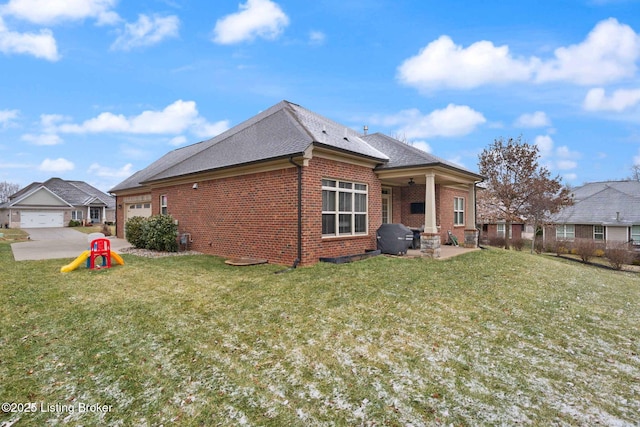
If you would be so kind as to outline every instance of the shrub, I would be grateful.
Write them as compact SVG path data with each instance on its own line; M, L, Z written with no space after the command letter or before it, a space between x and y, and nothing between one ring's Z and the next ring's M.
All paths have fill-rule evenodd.
M111 236L112 234L110 226L106 223L105 222L102 226L101 231L105 236Z
M176 238L177 234L177 225L175 225L173 218L169 215L154 215L146 220L146 221L142 228L142 239L144 242L144 246L146 249L172 252L177 252L178 246Z
M571 248L570 242L561 240L557 240L555 243L554 247L554 251L558 256L561 255L566 254L570 252Z
M493 236L489 238L489 245L495 247L500 247L504 248L506 243L505 237L501 237Z
M580 256L581 260L585 263L589 262L591 258L595 256L595 252L597 248L596 243L593 239L582 238L574 240L574 250L576 254Z
M594 255L596 257L603 257L605 255L605 251L602 249L599 248L595 250Z
M632 263L635 257L634 251L630 249L628 244L622 243L611 247L607 248L605 252L607 257L610 264L613 268L618 270L622 269L623 265Z
M143 239L143 229L144 225L147 221L146 218L136 216L129 219L125 224L125 228L126 240L136 248L145 248L145 243Z
M527 242L526 240L517 238L519 239L512 239L511 243L511 247L517 251L522 251L523 248ZM530 246L530 242L529 240L529 244Z
M71 227L77 227L81 225L81 222L76 220L70 220L68 226Z

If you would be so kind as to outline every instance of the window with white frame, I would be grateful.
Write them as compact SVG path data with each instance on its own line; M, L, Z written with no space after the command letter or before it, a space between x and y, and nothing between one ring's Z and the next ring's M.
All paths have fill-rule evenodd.
M502 238L506 237L506 224L504 223L497 223L497 236Z
M632 239L634 245L640 245L640 225L633 225L631 228L631 241Z
M367 204L368 196L367 185L358 183L329 179L322 179L322 236L338 236L366 234L368 221Z
M604 226L600 225L594 225L593 230L593 236L594 240L604 240L605 237Z
M556 238L559 239L574 239L575 237L575 226L572 224L564 224L562 225L557 225L556 228Z
M162 215L166 215L168 212L167 196L165 195L161 195L160 198L160 212Z
M465 199L462 197L455 197L454 200L454 225L458 226L459 225L464 225L464 203Z
M83 216L83 211L81 210L74 210L76 211L72 211L72 220L80 221L84 219Z

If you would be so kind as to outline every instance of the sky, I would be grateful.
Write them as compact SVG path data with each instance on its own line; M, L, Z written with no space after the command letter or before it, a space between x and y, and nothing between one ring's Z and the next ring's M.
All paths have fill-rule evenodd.
M105 191L172 150L210 138L286 99L356 130L388 134L477 173L478 155L497 139L519 138L539 148L541 164L566 184L577 186L587 182L626 179L640 159L640 0L433 1L429 0L316 0L312 2L293 0L0 0L0 180L24 186L54 177L85 181Z

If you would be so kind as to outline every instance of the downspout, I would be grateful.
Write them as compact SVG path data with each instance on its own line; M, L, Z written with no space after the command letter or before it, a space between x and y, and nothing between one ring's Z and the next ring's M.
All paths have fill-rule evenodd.
M302 165L299 164L293 161L293 157L289 157L289 162L297 168L297 195L298 199L297 206L297 257L294 262L291 268L292 269L296 268L301 261L302 255Z

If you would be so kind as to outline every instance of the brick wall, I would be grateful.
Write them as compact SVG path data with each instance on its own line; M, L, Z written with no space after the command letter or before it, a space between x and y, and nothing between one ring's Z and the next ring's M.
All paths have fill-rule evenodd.
M160 195L167 195L168 213L178 220L179 233L190 233L193 239L190 249L209 254L227 257L247 256L266 259L273 263L291 265L297 256L297 169L292 167L280 170L206 181L197 181L152 190L152 212L157 215L160 211ZM371 168L342 163L320 158L312 158L308 166L302 168L303 187L302 266L317 263L320 257L334 257L364 253L366 249L376 249L376 232L381 222L381 185ZM368 184L368 234L364 236L322 238L322 195L321 182L324 177ZM117 209L117 236L123 236L124 209ZM192 189L193 182L198 182L198 189ZM123 204L122 198L118 197L117 204Z
M441 241L444 243L448 241L448 233L449 229L455 235L459 242L464 242L464 231L467 226L466 221L466 217L469 207L469 192L439 185L436 185L436 199L437 223L440 227ZM465 201L465 225L458 226L454 226L454 197L463 197Z
M343 163L320 158L314 157L308 167L303 168L303 185L304 191L303 200L303 264L310 264L318 261L319 257L334 257L364 253L368 249L377 249L376 232L381 224L381 186L379 180L371 168ZM322 238L322 195L321 182L323 178L330 178L368 184L368 234L364 236L334 237Z

